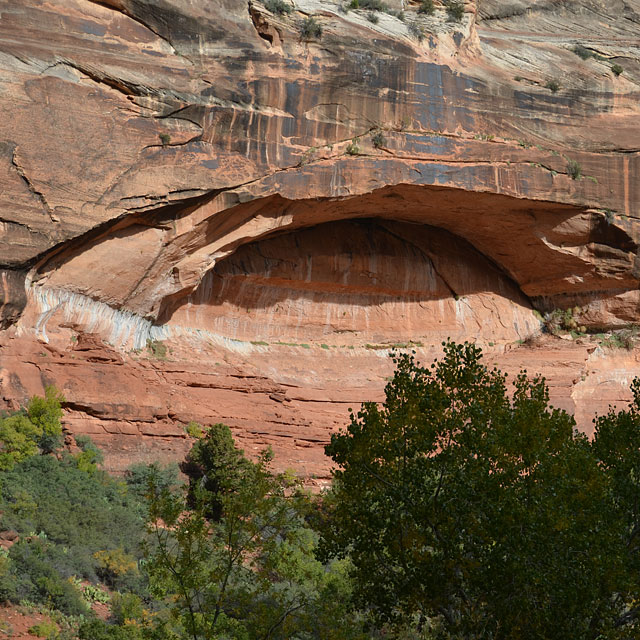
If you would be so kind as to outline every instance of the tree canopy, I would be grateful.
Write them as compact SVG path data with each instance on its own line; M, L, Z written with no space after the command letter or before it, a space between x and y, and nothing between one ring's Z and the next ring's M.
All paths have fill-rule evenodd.
M410 355L397 356L397 372L387 386L385 404L366 403L343 432L334 434L326 450L338 467L334 473L334 491L330 499L332 517L323 538L324 555L351 556L358 605L371 608L379 621L397 624L413 618L426 637L477 639L637 638L640 594L640 568L638 559L640 455L640 382L633 383L634 401L628 410L597 419L593 441L576 431L573 417L549 406L549 393L543 379L519 375L510 395L504 374L484 367L480 350L475 345L446 343L442 360L424 368Z

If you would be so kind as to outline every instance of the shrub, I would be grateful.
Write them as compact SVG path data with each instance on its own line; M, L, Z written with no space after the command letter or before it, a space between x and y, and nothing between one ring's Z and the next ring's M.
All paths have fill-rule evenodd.
M374 24L376 24L379 22L379 18L377 14L371 11L366 16L368 21Z
M161 360L165 360L167 356L167 347L162 341L147 339L147 349L152 355L154 357Z
M595 56L593 52L582 45L578 44L573 47L572 51L582 59L585 60Z
M54 623L50 621L43 621L32 626L28 629L28 633L34 635L38 637L46 638L49 640L53 640L59 637L59 631L58 626Z
M552 93L556 93L560 88L560 86L559 82L555 79L549 79L545 85L545 87L549 89Z
M292 12L292 7L288 3L283 0L266 0L265 7L272 13L278 15L283 15L288 14Z
M303 21L301 25L300 31L302 39L305 40L320 39L322 35L322 26L317 22L313 16L309 16Z
M113 595L111 602L111 615L115 622L121 625L131 620L141 620L144 614L144 610L142 600L138 595L131 593L127 593L121 594L117 593Z
M121 547L116 549L96 551L93 555L97 564L97 573L102 580L109 585L114 586L120 578L129 573L137 573L137 561L131 554L126 553Z
M418 13L429 15L433 15L435 12L435 6L433 0L422 0L420 5L418 9Z
M574 160L568 159L567 162L567 174L574 180L579 180L582 175L581 170L581 166L578 162Z
M141 499L148 493L151 483L157 491L171 490L181 484L179 477L179 469L177 463L172 463L164 465L155 462L150 464L142 463L137 463L130 466L125 472L125 481L130 491L137 497Z
M624 70L622 66L618 64L614 64L613 66L612 64L611 71L616 75L614 76L618 77L622 74Z
M170 135L166 133L161 133L163 134L159 134L159 137L161 142L163 146L170 144L171 140L171 139Z
M352 155L354 156L359 154L360 153L360 149L356 138L354 138L349 144L346 148L346 152L348 155Z
M445 4L448 17L448 21L460 22L464 15L464 3L459 0L448 0Z
M372 143L375 148L380 149L384 147L386 143L386 140L382 132L383 131L378 130L373 134L372 139Z
M372 11L376 11L383 12L388 10L388 6L381 0L358 0L359 8L364 9L368 9Z
M408 29L410 34L416 38L419 42L423 41L425 36L424 29L417 23L414 22L409 24Z

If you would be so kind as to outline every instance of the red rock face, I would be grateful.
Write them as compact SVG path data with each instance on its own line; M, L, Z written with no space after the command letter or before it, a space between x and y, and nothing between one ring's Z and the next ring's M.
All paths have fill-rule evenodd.
M361 11L342 12L338 3L296 0L289 14L274 15L258 0L109 0L7 0L0 9L0 374L2 403L10 409L53 382L67 394L69 430L91 433L107 447L111 467L122 469L133 459L178 456L187 448L183 427L189 420L228 422L249 450L273 443L279 464L327 477L320 445L360 401L379 398L392 366L385 347L411 345L429 360L444 337L478 340L501 367L548 372L554 400L574 412L582 428L589 429L591 411L621 398L636 370L635 355L602 349L594 338L579 344L545 340L535 347L517 344L540 333L539 313L580 305L579 323L595 333L639 322L638 207L640 200L640 69L637 47L640 18L639 0L602 3L468 2L461 23L449 21L443 6L430 18L405 2L405 21L384 13L374 26ZM320 40L303 40L299 24L312 13L324 29ZM598 55L584 60L571 51L577 41ZM166 356L154 341L164 341L171 351Z

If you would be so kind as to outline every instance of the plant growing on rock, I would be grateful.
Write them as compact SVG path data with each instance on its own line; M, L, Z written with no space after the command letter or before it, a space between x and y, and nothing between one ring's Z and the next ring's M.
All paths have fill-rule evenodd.
M386 140L381 130L378 130L373 134L372 139L372 143L375 149L379 149L383 148L386 144Z
M556 309L546 314L543 319L546 330L553 335L558 335L564 332L582 333L586 333L586 327L578 323L578 317L582 312L581 307L577 306L563 310L561 309Z
M461 22L464 16L464 3L459 0L446 0L445 5L449 21L457 22Z
M317 40L321 38L323 32L322 27L315 19L313 16L308 16L302 23L300 29L301 36L303 40Z
M272 13L278 15L283 15L291 13L292 9L291 5L283 0L266 0L265 7Z
M546 82L545 87L551 91L552 93L556 93L560 88L560 86L559 82L555 79L551 79Z
M408 29L409 33L414 37L420 42L424 41L425 33L423 27L415 22L409 23Z
M567 173L571 179L575 180L579 180L582 176L582 172L581 165L576 161L568 158L567 163Z
M622 66L618 64L614 64L613 66L612 64L611 70L614 74L617 78L618 77L622 74L624 70Z
M171 138L169 134L165 133L160 133L159 136L162 146L166 146L170 144L171 140Z
M580 44L577 44L573 47L572 51L582 59L586 60L595 56L594 52Z
M357 139L353 138L346 148L346 154L354 156L360 154L360 150Z
M378 24L379 20L379 18L377 14L371 11L367 14L367 20L373 24Z
M435 6L433 0L422 0L418 9L418 13L429 15L433 15L435 12Z

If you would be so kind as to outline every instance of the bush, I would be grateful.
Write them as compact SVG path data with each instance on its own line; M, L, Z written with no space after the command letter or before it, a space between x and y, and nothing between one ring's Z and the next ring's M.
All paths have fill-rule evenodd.
M156 358L161 360L165 360L167 356L167 348L163 341L147 339L147 348L152 355Z
M546 82L545 87L549 89L552 93L556 93L560 88L560 86L559 82L555 79L551 79Z
M573 47L572 51L582 59L586 60L594 56L594 52L588 49L580 44L578 44Z
M568 159L567 162L567 174L574 180L579 180L582 175L581 170L581 166L578 162L574 160Z
M611 71L616 75L614 76L618 77L622 74L624 70L622 66L618 64L614 64L613 66L612 64Z
M179 469L177 463L172 463L165 465L155 462L150 464L138 463L130 466L125 472L125 481L131 492L140 499L144 498L152 485L156 491L170 490L176 488L181 482L179 478Z
M429 15L433 15L435 12L435 6L433 0L422 0L418 9L418 13Z
M288 14L292 12L292 7L288 3L283 0L267 0L265 3L265 7L272 13L278 15L283 15Z
M375 149L379 149L383 148L386 144L386 140L382 132L383 131L378 130L373 134L372 139L372 143Z
M159 134L159 137L161 142L163 146L166 146L170 144L171 140L171 139L170 135L166 133L161 133L163 134Z
M302 22L300 30L301 36L303 40L307 40L320 39L322 35L322 26L317 22L313 16L308 17Z
M113 595L111 603L111 615L113 619L117 624L122 625L131 620L142 620L144 613L144 609L142 600L138 595L131 593L127 593L121 594L117 593Z
M357 155L360 153L360 149L358 145L358 141L355 137L349 144L346 148L346 153L353 156Z
M425 36L424 29L417 23L414 22L409 24L408 29L410 34L416 38L420 42L424 41Z
M378 24L379 20L379 18L377 14L373 12L369 12L366 17L368 21L374 24Z
M36 636L53 640L59 637L59 631L58 626L54 623L50 621L43 621L35 625L34 625L28 629L28 633Z
M463 19L465 11L464 10L464 3L458 0L447 0L445 4L446 9L449 21L459 22Z

